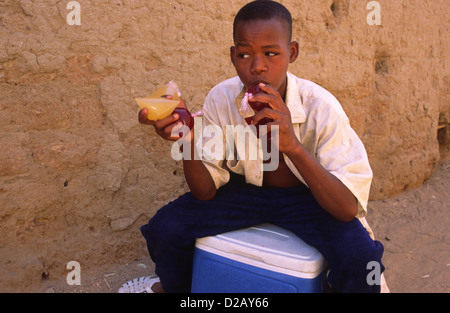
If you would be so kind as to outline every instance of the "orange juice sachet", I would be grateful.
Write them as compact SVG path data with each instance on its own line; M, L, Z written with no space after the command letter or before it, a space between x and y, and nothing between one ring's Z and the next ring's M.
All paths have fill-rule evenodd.
M135 98L135 100L141 109L147 109L148 113L147 118L154 121L162 119L170 115L178 105L180 101L180 93L178 88L176 84L171 81L165 86L160 88L154 92L150 95L144 98Z
M147 109L148 111L147 118L154 121L162 119L173 113L178 113L180 121L191 129L194 127L194 117L200 116L204 113L201 111L191 114L187 108L177 107L179 105L181 98L181 94L178 87L175 82L171 81L165 86L160 88L147 97L143 98L135 98L135 100L141 109Z

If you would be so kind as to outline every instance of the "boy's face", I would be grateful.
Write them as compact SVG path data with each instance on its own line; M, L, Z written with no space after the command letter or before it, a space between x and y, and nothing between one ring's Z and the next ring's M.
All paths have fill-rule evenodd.
M271 86L278 91L283 98L285 97L286 87L286 74L289 64L295 61L298 55L298 43L294 42L290 42L288 27L282 22L277 19L271 19L269 20L258 20L242 22L238 22L235 32L235 46L230 48L231 59L241 80L247 88L257 82L262 82Z

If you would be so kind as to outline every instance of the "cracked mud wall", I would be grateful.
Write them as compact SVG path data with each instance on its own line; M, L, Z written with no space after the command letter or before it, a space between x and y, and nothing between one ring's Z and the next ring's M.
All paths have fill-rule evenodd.
M73 260L80 262L84 275L96 268L106 269L148 255L138 229L163 205L186 191L181 164L170 158L171 143L164 142L155 135L152 128L139 125L134 97L144 96L173 78L177 81L191 110L199 109L209 89L222 80L235 75L228 56L234 14L247 1L159 1L121 0L79 1L81 9L81 25L67 25L68 1L22 0L0 0L0 223L0 278L3 291L40 291L50 280L65 281L66 264ZM341 102L354 128L366 146L375 175L371 195L371 199L379 199L419 185L431 175L439 159L439 144L444 152L449 142L449 41L448 29L449 3L444 0L421 1L415 0L381 1L381 26L368 26L366 19L368 12L365 1L338 0L302 1L281 1L291 10L294 20L294 36L301 48L299 59L289 68L296 75L317 82L332 92Z

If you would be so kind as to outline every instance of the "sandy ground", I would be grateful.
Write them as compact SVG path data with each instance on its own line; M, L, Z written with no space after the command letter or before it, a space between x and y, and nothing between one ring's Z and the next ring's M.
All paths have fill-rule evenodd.
M375 234L376 238L384 244L385 250L383 261L386 268L385 275L387 283L392 293L412 292L427 293L450 292L450 232L448 227L450 220L450 159L442 161L433 176L420 187L403 193L390 199L370 202L367 219ZM82 286L54 285L46 287L45 292L84 293L116 293L122 284L134 278L142 276L154 275L154 266L149 259L145 258L128 264L119 265L111 271L96 274L89 277L84 276Z

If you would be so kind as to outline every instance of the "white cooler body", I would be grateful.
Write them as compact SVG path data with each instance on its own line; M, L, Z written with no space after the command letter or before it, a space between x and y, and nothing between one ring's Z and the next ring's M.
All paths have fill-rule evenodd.
M294 293L313 293L322 292L324 284L327 265L325 260L318 250L308 245L291 232L270 224L262 224L253 227L209 237L197 239L194 256L192 287L192 292L197 293Z

